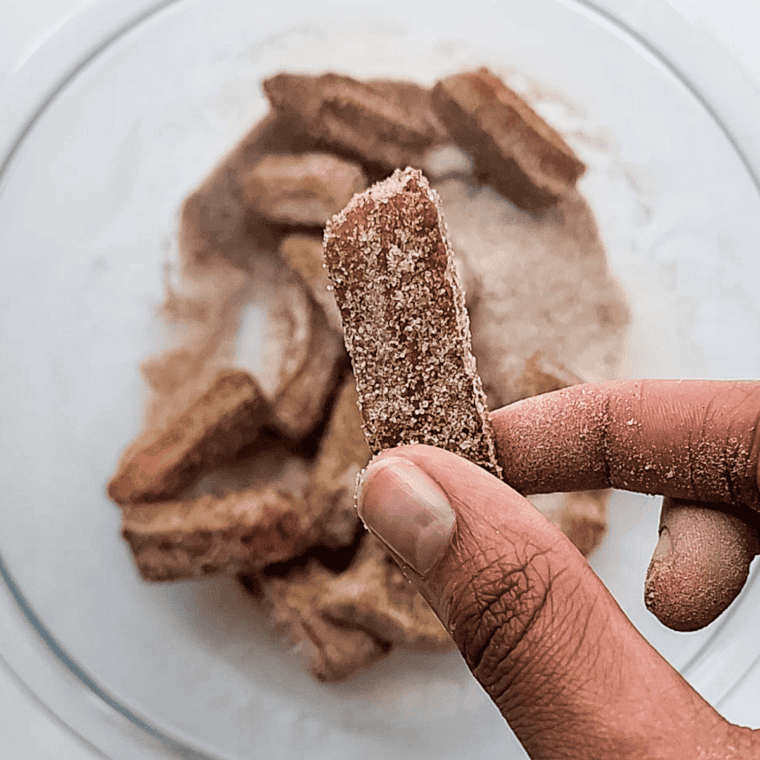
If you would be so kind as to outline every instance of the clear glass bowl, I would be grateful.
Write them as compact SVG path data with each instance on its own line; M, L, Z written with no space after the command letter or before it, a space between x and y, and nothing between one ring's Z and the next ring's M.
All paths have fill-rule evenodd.
M1 655L37 695L76 732L111 758L375 758L524 757L523 752L457 656L397 653L359 679L329 688L312 682L261 622L234 581L218 579L156 587L140 583L119 533L118 516L103 490L121 448L135 434L143 395L137 365L157 341L152 310L162 296L162 263L172 240L176 212L182 198L265 109L258 81L276 69L342 70L361 75L405 75L428 81L462 66L484 63L522 73L549 118L561 118L571 141L593 166L582 187L597 213L613 268L630 295L634 316L626 372L633 377L760 377L760 358L752 346L760 320L753 289L758 273L760 144L751 126L760 120L759 98L720 52L710 49L659 2L635 4L648 13L616 18L609 8L555 0L454 3L394 2L371 4L254 3L249 0L186 0L159 4L102 2L75 16L24 65L0 95L7 107L0 128L0 243L5 271L0 282L3 409L0 457L6 504L0 513ZM731 611L703 632L686 636L666 631L645 611L641 600L644 572L656 533L658 500L620 492L613 499L610 533L592 563L639 629L710 700L718 705L759 655L760 587L755 574Z

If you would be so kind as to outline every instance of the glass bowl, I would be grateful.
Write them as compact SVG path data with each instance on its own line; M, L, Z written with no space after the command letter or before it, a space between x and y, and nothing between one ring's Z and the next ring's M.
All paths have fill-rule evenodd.
M157 341L153 310L162 298L162 269L182 199L265 109L259 80L278 69L339 70L362 76L407 76L427 82L464 66L487 64L511 73L592 167L581 186L597 215L613 269L630 296L633 318L625 371L628 376L737 378L760 376L758 352L743 350L757 336L760 310L752 289L758 273L760 144L751 126L760 118L759 98L720 52L710 49L659 2L637 4L638 14L566 0L436 3L407 0L363 4L186 0L158 4L140 1L90 5L48 40L0 92L7 109L0 125L0 216L3 418L0 462L6 503L0 513L1 655L38 696L78 734L111 758L371 758L524 757L523 751L458 656L400 652L351 682L327 687L311 681L253 610L241 588L228 578L150 587L139 580L119 533L119 513L105 498L104 485L124 444L136 433L144 394L137 366ZM608 537L591 562L639 629L709 701L719 705L759 655L760 585L755 573L731 610L702 632L686 636L665 630L643 609L643 575L655 540L659 500L616 492Z

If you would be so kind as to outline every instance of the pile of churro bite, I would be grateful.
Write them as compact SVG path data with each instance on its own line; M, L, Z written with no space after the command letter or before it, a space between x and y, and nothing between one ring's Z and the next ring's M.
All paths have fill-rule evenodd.
M488 409L578 382L614 377L620 365L629 315L625 299L610 272L593 215L575 185L586 168L558 133L493 72L483 69L446 76L431 88L402 80L359 80L339 74L278 74L262 82L271 109L182 203L177 239L180 262L169 275L160 317L170 337L169 346L140 366L148 391L143 433L125 449L107 490L122 512L122 534L145 581L175 581L219 574L235 576L320 681L341 681L400 647L434 650L449 649L450 636L378 542L360 525L353 506L356 478L373 453L399 444L421 442L448 448L500 475ZM534 502L587 555L598 543L606 528L606 492L540 495ZM251 348L245 324L257 307L263 314L263 340Z

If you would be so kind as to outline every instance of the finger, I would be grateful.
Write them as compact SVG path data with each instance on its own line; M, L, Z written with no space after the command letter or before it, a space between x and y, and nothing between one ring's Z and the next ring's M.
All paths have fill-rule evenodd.
M495 411L491 416L497 438L497 451L508 483L525 494L613 487L695 501L745 505L760 509L757 479L759 452L760 382L639 380L579 385L527 399Z
M359 513L369 528L385 543L447 627L470 668L505 717L532 758L708 757L706 749L724 736L727 724L707 705L635 630L596 575L569 541L512 488L471 463L445 451L425 446L407 446L385 452L368 467L360 486Z
M645 590L646 607L665 625L677 631L694 631L706 626L725 610L741 590L747 579L751 562L760 550L756 528L758 515L745 509L745 514L728 511L716 505L664 499L660 523L660 537L648 569Z

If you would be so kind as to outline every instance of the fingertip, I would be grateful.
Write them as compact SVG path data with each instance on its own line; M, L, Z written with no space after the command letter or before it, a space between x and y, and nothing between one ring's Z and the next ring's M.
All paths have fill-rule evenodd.
M720 616L730 605L742 589L747 579L749 564L743 566L735 565L726 568L719 582L704 582L710 574L709 568L705 568L703 562L678 560L654 560L649 564L645 586L645 606L665 626L678 632L692 632L704 628Z
M666 500L663 506L662 525L659 539L648 568L645 586L645 605L667 627L680 632L696 631L711 623L728 608L746 583L751 562L758 551L758 539L754 527L738 517L715 506Z

